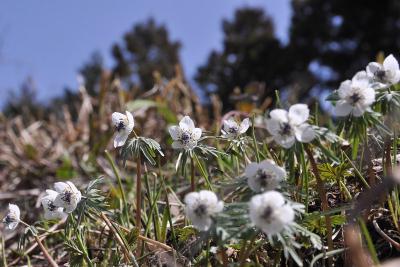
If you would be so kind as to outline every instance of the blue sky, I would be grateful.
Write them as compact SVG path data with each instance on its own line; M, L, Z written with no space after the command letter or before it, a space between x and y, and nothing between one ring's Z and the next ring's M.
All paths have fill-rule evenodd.
M262 7L273 17L278 37L285 41L287 36L291 13L289 0L149 0L71 0L67 1L51 0L30 1L26 0L1 0L0 5L0 90L2 97L0 103L4 100L5 93L9 90L16 90L28 76L32 77L37 87L39 99L44 100L60 94L65 86L76 86L77 71L82 64L88 60L94 51L98 51L103 55L107 66L111 66L113 62L110 56L111 45L115 42L121 40L122 35L130 29L134 23L143 21L150 17L154 17L157 22L166 25L173 40L179 40L182 44L180 56L188 78L192 77L197 67L205 61L209 52L213 49L220 49L223 36L221 26L222 18L232 18L235 9L239 7L250 6Z

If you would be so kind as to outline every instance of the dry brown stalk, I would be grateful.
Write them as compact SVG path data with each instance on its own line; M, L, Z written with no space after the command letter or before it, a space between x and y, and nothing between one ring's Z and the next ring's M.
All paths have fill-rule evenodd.
M329 210L329 205L327 200L326 193L323 182L320 175L317 164L315 160L312 152L308 146L305 146L305 151L308 156L312 169L313 172L317 182L317 189L320 197L322 209L325 212ZM325 215L325 222L327 231L327 235L328 251L332 251L333 249L333 242L332 235L333 237L332 223L331 219L329 215ZM332 266L332 259L330 258L329 257L328 262L329 266Z

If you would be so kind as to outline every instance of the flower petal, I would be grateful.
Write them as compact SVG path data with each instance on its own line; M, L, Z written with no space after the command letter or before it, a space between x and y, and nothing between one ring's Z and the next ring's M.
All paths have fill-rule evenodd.
M288 122L288 112L286 110L282 109L275 109L271 111L269 115L271 119L273 119L282 122Z
M292 125L298 125L303 123L307 121L309 116L309 109L307 105L303 104L295 104L290 107L288 114L289 120Z
M352 111L352 115L355 117L359 117L363 115L368 108L368 106L356 105L353 109Z
M56 182L55 184L54 182L54 187L57 192L58 193L62 193L65 189L69 187L70 186L66 183L62 182Z
M253 177L257 172L259 168L259 164L255 162L251 162L253 163L248 164L245 169L244 172L246 177Z
M389 70L394 72L395 71L399 70L399 66L398 62L395 57L391 54L390 55L386 57L383 63L385 70Z
M267 159L261 162L260 161L260 165L263 165L263 168L266 168L273 171L276 175L279 180L281 180L285 178L286 177L286 173L285 169L277 165L274 161Z
M218 199L215 193L211 191L207 190L201 190L199 193L199 197L201 200L203 202L212 204L216 204L218 201Z
M13 213L17 218L19 221L20 217L20 210L18 206L14 204L9 204L9 212Z
M400 80L400 70L396 70L393 74L392 72L392 76L390 80L391 83L394 84L398 83Z
M366 68L367 73L369 77L374 77L376 72L380 71L383 67L382 65L376 62L372 62L368 64Z
M181 141L176 140L176 142L175 140L172 144L172 148L175 149L180 149L184 148L184 146Z
M173 140L178 140L181 135L181 131L182 132L179 126L172 126L170 127L169 128L169 132Z
M245 118L241 123L239 129L239 133L242 134L246 132L250 126L250 122L249 118Z
M307 124L303 124L301 125L294 128L294 129L296 137L297 140L304 143L308 143L312 141L315 137L315 132L311 125Z
M195 126L194 127L194 122L192 120L189 116L184 116L186 117L183 117L179 123L180 128L183 130L192 130Z
M69 185L72 191L75 195L75 197L78 203L81 199L81 193L72 182L69 181L65 182Z
M348 103L348 102L344 100L341 100L337 102L336 105L334 109L336 116L338 116L342 117L347 116L352 112L353 108L353 106Z
M343 99L346 98L347 94L351 91L351 80L347 80L343 81L340 85L340 86L338 90L339 97Z
M200 139L202 134L202 129L200 128L196 128L193 130L192 137L194 141L195 139L195 141Z
M130 133L133 130L134 126L134 119L132 113L128 111L126 111L127 121L128 119L128 125L125 127L127 128L126 131Z
M12 230L16 228L16 227L19 223L19 221L15 222L13 222L6 224L6 228L10 230Z
M352 83L356 82L360 80L365 81L363 80L369 81L370 78L368 76L366 71L359 71L353 76L352 81Z
M355 87L361 88L362 89L370 87L370 78L365 74L367 73L363 71L359 71L352 79L352 84L350 85L354 88Z
M275 135L273 137L276 142L283 147L288 149L288 148L292 147L295 142L296 139L294 135Z
M199 197L199 193L197 192L191 192L187 194L186 194L184 198L184 201L186 205L191 206L197 202Z
M118 112L114 112L113 114L112 112L112 121L114 125L118 125L118 123L122 120L123 122L126 118L126 115Z
M50 212L52 211L45 211L44 216L45 219L47 220L51 220L62 219L68 216L66 213L64 213L62 208L58 208L57 210Z
M128 138L129 135L130 134L124 131L122 132L118 132L116 136L115 137L114 142L114 146L115 148L123 146Z
M374 89L369 87L363 90L364 99L363 104L369 106L375 102L375 95L376 93Z
M224 120L223 123L223 128L226 132L227 131L232 127L236 127L238 126L236 121L235 120L231 118L232 119L227 120Z
M282 123L278 120L274 119L267 119L266 122L266 127L269 133L274 136L280 134L281 124Z

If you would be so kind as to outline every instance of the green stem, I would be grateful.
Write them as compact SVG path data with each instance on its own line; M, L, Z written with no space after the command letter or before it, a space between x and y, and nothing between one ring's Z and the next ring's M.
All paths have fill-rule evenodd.
M369 184L368 183L365 179L361 173L350 158L349 158L345 152L341 153L343 154L352 166L354 170L354 171L359 178L360 178L364 185L368 188L370 188Z
M389 210L391 214L393 220L394 226L395 224L396 229L399 229L399 227L395 210L394 209L392 201L392 197L389 195L388 194L388 198L387 198Z
M240 174L240 165L238 156L234 156L235 159L236 171L237 176L241 175Z
M76 233L76 236L81 250L83 254L83 256L85 260L89 267L94 267L94 266L90 258L89 258L87 250L83 243L83 241L82 241L80 233Z
M373 261L377 266L379 266L379 262L375 248L372 240L365 223L360 217L359 220L358 220L363 234L367 243L367 246Z
M305 192L305 209L306 213L308 211L309 199L309 181L308 170L304 155L304 148L302 144L301 146L301 150L302 150L300 154L300 159L302 166L303 170L302 173L304 190L301 190ZM303 189L302 187L301 189Z
M124 213L126 218L126 222L129 223L129 219L128 208L127 202L124 190L122 185L122 181L120 175L112 158L110 154L106 149L105 151L106 157L112 168L115 175L116 176L119 188L121 194L124 207Z
M141 195L142 191L141 178L141 158L140 154L138 154L136 164L136 226L140 234L141 228Z
M162 185L166 195L165 199L166 203L166 210L168 221L170 225L171 234L172 236L175 247L177 247L177 240L171 217L170 208L170 203L169 203L167 187L166 188L165 182L163 177L161 177L161 179Z
M208 174L207 173L204 169L198 157L195 153L193 153L194 159L195 159L199 169L203 176L206 181L207 185L209 190L213 191L213 189L212 185L209 180L208 178Z
M342 187L348 199L351 200L352 198L351 194L347 188L343 181L339 181L340 188L341 187Z
M190 158L191 168L191 192L195 192L196 190L195 176L195 172L194 165L193 157Z
M255 114L253 114L252 119L252 135L253 143L256 153L257 164L258 163L260 162L260 160L258 148L257 141L255 135L255 126L254 128L255 122Z

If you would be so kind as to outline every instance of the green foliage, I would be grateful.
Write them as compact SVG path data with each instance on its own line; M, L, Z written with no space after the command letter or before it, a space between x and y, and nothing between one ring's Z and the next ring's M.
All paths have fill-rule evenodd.
M186 227L184 227L179 229L178 228L176 232L178 240L180 244L183 244L191 240L189 240L189 239L194 237L198 232L194 227L188 226Z
M64 157L62 160L62 164L56 171L56 177L63 180L67 180L73 178L77 176L77 173L74 168L71 161L68 157Z
M345 163L340 163L339 165L335 165L328 163L319 164L318 166L319 172L320 170L321 179L326 181L329 182L336 182L344 180L348 177L349 177L353 176L350 165L344 162Z
M307 228L309 231L316 232L325 236L327 232L325 216L321 216L320 214L313 213L309 215L308 215L304 218L303 223ZM334 215L330 217L332 222L332 227L340 226L344 225L346 221L346 217L343 215Z
M130 158L136 158L139 156L143 155L146 160L152 165L156 165L156 160L157 154L164 157L164 155L158 142L150 138L142 137L136 137L128 140L122 149L121 154L125 165L126 160Z

